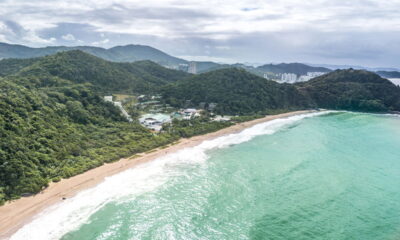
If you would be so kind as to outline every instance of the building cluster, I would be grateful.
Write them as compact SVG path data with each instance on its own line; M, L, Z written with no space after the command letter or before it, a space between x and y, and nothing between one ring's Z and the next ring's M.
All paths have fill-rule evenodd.
M189 64L183 63L179 64L176 66L170 67L172 66L165 66L165 67L177 70L194 74L197 74L198 70L197 69L197 63L193 61L191 62L187 63Z
M195 109L193 108L189 108L187 109L182 109L182 110L171 113L170 115L162 113L152 114L146 114L142 116L139 120L140 124L147 128L157 132L161 130L164 124L168 124L172 122L172 119L183 120L190 120L201 116L201 112L204 110Z
M324 72L307 72L307 74L298 76L297 74L291 73L276 74L275 77L273 77L271 78L270 74L266 73L264 73L264 78L269 79L274 79L279 82L286 83L290 83L303 82L308 81L316 77L318 77L326 73Z
M297 80L297 75L293 73L283 73L281 76L281 82L290 83L295 83Z
M147 128L157 132L161 130L163 125L163 124L172 122L171 121L171 117L166 114L162 114L161 113L157 114L146 114L139 119L140 124Z
M104 99L106 102L110 102L114 104L115 106L119 108L123 116L130 122L134 121L133 120L132 118L123 107L121 102L117 101L113 101L113 96L105 96Z
M325 74L325 72L307 72L307 74L306 75L302 75L298 78L297 82L303 82L308 81L312 79L320 76Z

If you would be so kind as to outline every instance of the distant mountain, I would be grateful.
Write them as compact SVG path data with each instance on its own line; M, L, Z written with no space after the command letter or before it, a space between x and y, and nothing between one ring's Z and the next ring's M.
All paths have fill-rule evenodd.
M323 64L306 64L308 65L316 67L323 67L328 68L332 70L343 69L351 69L349 68L360 70L365 70L374 72L381 71L400 71L400 69L395 68L381 67L368 67L356 65L341 65Z
M182 63L187 63L187 61L182 59L171 56L161 51L151 47L142 45L133 45L119 46L108 49L98 47L84 46L77 46L71 47L59 46L39 48L32 48L20 45L15 45L3 43L0 43L0 58L28 58L39 57L53 54L64 51L76 50L80 50L85 52L110 61L121 62L129 62L145 60L150 60L157 63L165 65L176 65Z
M92 83L98 91L110 93L114 92L135 93L157 92L161 86L188 76L189 74L184 72L168 69L150 61L140 61L132 63L120 63L107 61L79 50L60 52L54 55L31 59L4 59L0 61L0 76L5 75L16 74L20 76L55 76L69 80L75 83Z
M300 63L283 63L279 64L268 64L257 67L256 70L264 72L275 73L273 74L291 73L299 75L306 75L308 71L309 72L330 72L331 70L327 68L321 67L314 67Z
M377 74L363 70L347 69L349 70L338 70L313 79L307 82L294 84L304 95L305 95L310 99L312 99L317 106L322 108L346 110L379 112L380 111L400 111L400 88L395 85L387 79L382 78Z
M400 72L396 71L377 71L376 73L380 76L384 78L400 78Z
M109 60L121 62L129 62L145 60L149 60L160 64L167 65L175 65L185 63L188 61L182 59L171 56L157 49L148 46L140 45L127 45L125 46L119 46L108 49L107 51L113 54L113 59L109 59Z

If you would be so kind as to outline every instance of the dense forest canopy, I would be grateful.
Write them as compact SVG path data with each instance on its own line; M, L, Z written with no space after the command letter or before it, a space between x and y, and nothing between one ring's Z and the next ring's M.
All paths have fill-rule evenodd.
M337 70L333 72L313 79L307 82L296 84L297 88L311 99L319 107L324 108L344 110L363 111L375 112L384 111L400 111L400 88L388 80L382 78L377 74L362 70L357 70L349 69L347 70Z
M95 88L101 92L148 93L153 92L157 92L162 85L181 79L189 75L189 74L179 71L170 70L150 61L143 61L131 63L123 63L109 62L78 50L62 52L49 56L32 59L5 59L0 61L0 75L17 74L23 76L55 76L69 80L75 83L92 83Z
M331 70L327 68L321 67L314 67L299 63L283 63L279 64L267 64L257 67L258 70L261 70L265 72L269 72L278 74L287 73L293 73L299 75L306 75L308 71L309 72L331 72Z
M312 107L311 102L302 95L293 85L287 84L282 84L256 76L244 70L236 68L228 68L197 75L171 84L163 88L162 92L164 97L168 103L176 106L180 106L185 104L188 99L194 107L203 102L208 104L213 103L217 103L216 112L224 114L252 114L269 109L298 109Z

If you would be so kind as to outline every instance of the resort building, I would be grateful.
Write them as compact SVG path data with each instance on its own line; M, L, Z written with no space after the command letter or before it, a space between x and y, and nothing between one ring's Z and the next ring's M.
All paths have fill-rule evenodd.
M170 123L171 122L171 118L169 115L160 113L156 113L158 114L146 114L142 116L139 119L140 124L147 128L158 132L159 131L162 129L162 125L166 123Z

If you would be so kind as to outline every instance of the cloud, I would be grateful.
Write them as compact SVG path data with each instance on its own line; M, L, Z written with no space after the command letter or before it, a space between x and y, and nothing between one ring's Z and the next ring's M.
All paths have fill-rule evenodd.
M92 42L92 45L97 46L106 44L111 40L107 39L104 39L104 40Z
M108 47L120 44L140 43L160 48L172 54L190 56L209 56L225 59L235 59L239 61L284 61L333 62L351 64L399 65L394 56L400 54L400 47L397 40L400 36L400 2L396 0L354 0L350 1L334 0L313 0L309 1L287 0L266 1L262 0L222 0L200 1L188 0L184 1L172 0L85 0L56 0L51 2L43 0L2 0L0 4L0 37L0 41L16 42L36 46L42 46L50 44L72 44L77 42ZM211 47L205 49L206 44Z
M13 21L7 20L4 21L0 21L0 34L2 37L2 41L11 43L30 44L38 44L36 43L42 44L46 44L50 45L57 41L55 37L43 38L42 37L38 35L33 31L25 28L18 23Z
M222 50L229 50L232 48L229 46L215 46L215 49Z
M75 35L73 35L69 33L70 34L63 35L62 38L63 39L67 41L75 41L76 40L74 36Z

